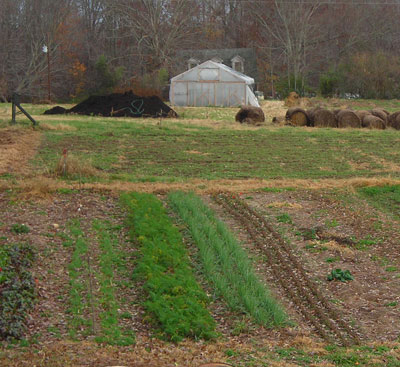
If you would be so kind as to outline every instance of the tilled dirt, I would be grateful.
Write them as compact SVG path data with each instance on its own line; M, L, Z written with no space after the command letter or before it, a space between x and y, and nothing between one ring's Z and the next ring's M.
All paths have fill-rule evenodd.
M356 326L361 332L361 338L373 340L392 341L399 337L398 322L400 315L400 247L400 227L399 223L360 200L346 204L342 199L336 199L330 194L319 191L296 191L279 193L255 194L246 201L251 209L266 218L271 225L284 236L292 251L303 267L308 278L316 282L320 291L339 312L340 317L347 321L351 327ZM327 276L334 268L349 269L355 280L349 282L327 281ZM291 224L278 223L276 216L287 214L292 220Z
M348 321L344 320L323 295L315 282L311 281L309 276L281 235L258 213L250 208L245 202L235 197L219 194L213 198L235 217L246 230L256 246L263 250L276 279L284 289L287 295L304 318L315 327L316 331L328 342L338 342L344 345L349 345L360 342L359 332L350 327Z

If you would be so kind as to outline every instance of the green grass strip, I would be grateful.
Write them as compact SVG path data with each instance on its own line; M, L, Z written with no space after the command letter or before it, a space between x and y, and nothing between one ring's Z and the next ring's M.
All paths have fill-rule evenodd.
M172 207L181 217L188 227L194 240L199 248L199 252L206 276L216 288L218 294L224 297L231 310L248 313L258 323L267 327L283 325L287 322L287 317L281 306L275 301L253 272L252 266L246 253L235 238L222 222L217 219L212 211L194 194L188 194L181 192L176 192L169 195L169 201Z
M400 185L386 185L384 186L365 187L358 189L359 193L369 201L373 205L379 209L383 210L388 213L394 216L395 218L400 219Z
M68 311L71 315L69 335L73 338L82 330L93 326L91 321L85 318L86 308L91 305L92 297L89 293L85 296L84 296L89 287L83 275L87 272L88 265L87 262L84 258L88 250L88 246L84 238L84 234L81 228L80 222L77 220L69 222L69 229L74 250L72 256L71 261L68 267L70 282L69 300L70 306Z
M116 251L118 244L116 237L111 231L106 223L97 220L93 222L93 228L98 237L98 241L101 252L99 262L100 272L97 276L100 286L100 296L99 303L103 310L100 314L102 335L96 337L96 341L113 345L125 346L134 344L135 339L133 335L127 335L123 333L118 323L119 318L118 311L119 306L115 296L114 270L120 265L120 257Z
M154 316L161 327L161 335L172 341L177 342L186 337L209 339L215 337L215 322L209 313L206 307L208 300L207 296L197 283L189 263L189 259L180 232L173 225L161 203L154 195L134 193L121 195L121 201L128 209L127 221L131 229L131 234L133 238L140 242L142 255L137 265L135 272L138 277L144 281L144 288L148 295L148 299L145 303L146 310Z

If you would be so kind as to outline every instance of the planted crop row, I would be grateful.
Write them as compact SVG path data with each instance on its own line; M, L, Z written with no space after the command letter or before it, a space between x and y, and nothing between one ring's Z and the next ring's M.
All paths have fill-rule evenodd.
M120 267L120 257L117 251L118 241L112 230L106 222L98 221L93 221L93 228L100 251L98 257L93 253L89 254L91 248L79 221L75 220L70 223L69 228L71 236L66 243L74 246L72 258L68 268L70 277L70 293L69 297L70 305L69 311L71 315L70 322L70 335L75 338L78 333L89 335L95 335L95 341L115 345L130 345L134 343L134 333L122 331L119 324L118 304L115 293L115 271ZM95 325L97 312L99 313L100 325ZM96 291L92 289L98 284ZM93 266L98 263L97 267Z
M208 300L205 294L196 281L190 266L188 256L181 236L177 228L173 226L162 204L155 196L147 194L130 193L121 195L122 202L128 209L127 220L131 230L132 238L141 244L141 256L135 271L136 276L144 282L144 288L148 296L145 306L147 310L155 319L161 328L160 332L165 337L173 341L179 341L185 337L189 337L209 339L215 337L215 322L209 313L206 307Z
M206 276L216 289L218 294L222 295L231 309L251 315L257 323L269 327L283 324L287 322L287 317L281 306L273 299L270 293L255 275L247 255L233 235L229 232L225 225L215 217L214 213L194 194L186 194L182 192L176 192L169 195L170 204L181 217L189 228L193 239L197 245Z
M118 241L116 237L112 232L107 223L99 221L94 221L93 228L97 236L100 249L99 267L100 271L96 276L99 282L100 287L99 292L99 305L103 311L100 313L101 325L101 335L96 336L96 341L114 345L130 345L134 343L134 336L133 332L123 332L119 325L119 316L118 312L119 306L115 293L115 276L114 271L122 266L120 256L116 250L118 246Z
M70 280L69 301L69 312L71 315L69 322L70 329L69 330L70 336L74 338L79 333L83 330L90 334L93 329L93 322L90 318L90 309L92 306L92 297L91 288L89 282L87 257L88 247L87 240L86 242L79 220L70 222L69 229L71 236L70 244L74 246L71 261L68 267Z
M35 285L30 269L34 260L34 253L32 248L26 244L13 244L0 247L0 339L5 339L12 338L17 339L21 338L26 327L25 321L29 310L33 307L35 296Z

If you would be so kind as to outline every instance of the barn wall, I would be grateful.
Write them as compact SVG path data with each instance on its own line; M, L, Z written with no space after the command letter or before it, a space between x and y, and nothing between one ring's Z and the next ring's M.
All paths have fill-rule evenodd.
M246 104L247 85L243 82L214 82L210 81L206 82L176 81L171 83L170 94L170 100L173 105L178 106L226 106L237 106Z

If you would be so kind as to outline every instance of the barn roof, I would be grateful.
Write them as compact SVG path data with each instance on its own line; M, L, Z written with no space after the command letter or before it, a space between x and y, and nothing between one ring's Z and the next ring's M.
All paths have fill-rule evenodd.
M236 79L244 82L249 85L254 84L254 79L242 73L235 70L224 64L220 63L210 60L208 60L199 65L176 76L171 79L171 83L172 82L180 80L193 81L199 81L198 73L194 72L197 70L206 69L219 69L224 71L232 76ZM222 79L218 81L223 81Z
M232 48L230 49L195 49L181 50L177 52L176 65L176 71L179 73L187 69L187 63L191 58L197 60L201 63L207 60L220 59L224 65L232 65L232 61L236 56L240 56L244 61L244 73L256 80L258 79L257 60L256 51L252 48Z

